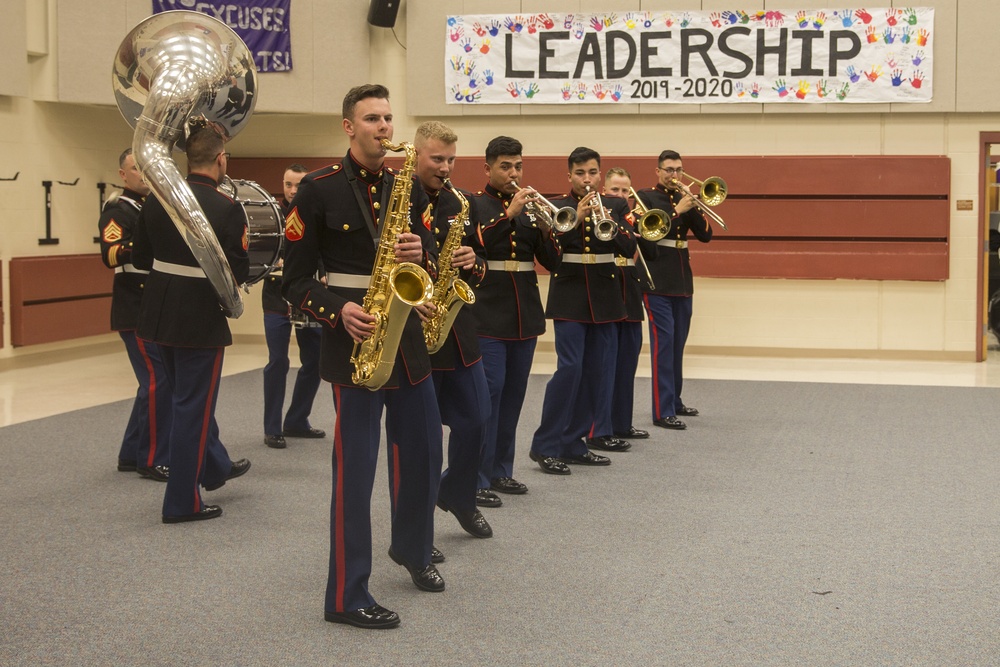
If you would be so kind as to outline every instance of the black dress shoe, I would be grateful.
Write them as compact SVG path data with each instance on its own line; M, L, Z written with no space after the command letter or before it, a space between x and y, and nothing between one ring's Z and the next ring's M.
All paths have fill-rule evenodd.
M398 614L377 604L369 607L345 612L325 612L325 620L329 622L346 624L365 629L387 629L399 626L400 620Z
M528 489L527 486L510 477L492 479L490 486L492 490L506 494L519 495L527 493Z
M283 435L266 435L264 441L268 447L278 449L283 449L287 447L286 441Z
M559 460L567 464L575 464L591 466L607 466L611 464L611 460L607 457L595 454L589 451L581 455L573 455L560 457Z
M167 482L169 477L169 466L152 466L150 467L137 467L136 472L143 477L146 478L161 482Z
M222 510L221 506L215 505L207 505L199 512L187 515L171 516L162 516L162 522L168 524L205 520L216 518L222 515Z
M438 564L445 562L446 558L444 554L436 547L432 546L431 557L431 563Z
M649 438L649 433L644 430L638 429L633 426L631 426L627 432L613 434L617 437L631 439L644 439Z
M209 485L204 485L205 491L212 491L222 487L227 481L243 475L250 469L251 463L248 459L244 458L237 461L232 462L232 466L230 471L226 478L217 483Z
M686 406L682 406L682 407L676 410L677 415L691 417L699 415L699 411L697 409Z
M137 465L136 461L132 461L119 459L117 465L117 470L124 472L135 472L137 469Z
M324 430L310 427L310 428L304 430L290 429L284 429L283 434L285 437L306 438L316 439L323 438L327 435Z
M564 475L568 475L572 472L567 465L556 458L552 457L544 457L534 452L529 452L529 458L538 463L541 469L547 474Z
M472 536L479 538L489 538L493 536L493 532L491 527L483 515L479 510L475 510L466 512L456 510L448 507L439 500L438 507L444 511L452 513L457 519L463 529Z
M475 498L477 506L482 507L494 508L502 506L502 500L493 492L487 489L478 489Z
M624 452L631 448L631 444L625 440L616 437L602 436L603 437L591 438L586 439L586 443L589 448L612 452Z
M664 418L654 420L654 425L664 428L676 430L682 430L686 429L686 424L675 416L671 416Z
M390 546L388 553L391 559L398 564L406 568L410 574L411 578L418 589L429 592L443 592L445 588L445 583L434 564L430 563L421 569L410 565L397 556Z

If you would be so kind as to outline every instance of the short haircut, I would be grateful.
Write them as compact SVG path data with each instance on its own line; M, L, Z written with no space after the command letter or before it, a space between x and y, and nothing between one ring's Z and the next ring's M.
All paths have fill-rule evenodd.
M578 147L572 151L568 159L568 167L571 171L574 165L585 163L591 160L596 160L600 167L600 154L596 151L592 149L584 147Z
M491 140L487 146L485 156L486 162L491 165L501 156L507 155L514 156L521 156L523 149L522 144L516 139L506 136L498 136Z
M128 156L132 155L132 147L125 149L120 155L118 160L120 169L123 169L125 161Z
M607 172L605 179L606 181L613 176L621 176L627 178L631 181L631 177L628 171L623 168L619 167L611 167Z
M285 171L291 171L295 173L308 173L308 169L303 165L298 163L294 163L286 167Z
M418 148L428 140L435 139L447 145L455 144L458 139L457 134L449 127L440 121L432 120L420 124L416 130L414 143Z
M193 168L206 166L213 164L220 153L224 152L224 141L219 132L210 126L203 126L192 130L190 135L186 141L186 152L189 170Z
M658 160L658 165L667 160L674 160L681 161L682 159L679 153L675 151L671 150L665 150L660 153Z
M344 119L353 120L355 108L359 101L370 98L389 99L389 91L385 86L378 84L364 84L350 89L344 97L342 111Z

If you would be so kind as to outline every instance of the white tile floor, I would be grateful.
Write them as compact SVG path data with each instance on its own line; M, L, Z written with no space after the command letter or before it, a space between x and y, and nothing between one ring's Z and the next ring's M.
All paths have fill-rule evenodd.
M135 394L136 384L120 339L115 334L73 342L38 346L30 353L0 359L0 427L128 398ZM688 354L685 358L685 376L694 379L719 379L981 387L1000 387L1000 353L992 352L989 361L982 363L951 361L752 357ZM224 375L263 368L267 358L266 345L261 342L239 342L226 350ZM537 355L533 373L548 374L554 369L554 356L545 353ZM639 376L649 377L648 357L640 358ZM291 357L294 361L298 356L293 348Z

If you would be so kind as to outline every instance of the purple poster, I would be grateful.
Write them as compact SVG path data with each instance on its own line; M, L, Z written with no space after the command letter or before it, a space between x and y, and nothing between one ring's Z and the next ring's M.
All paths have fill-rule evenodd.
M174 10L196 11L213 17L226 24L238 34L254 55L257 71L262 72L283 72L292 70L290 38L290 0L232 0L228 2L195 0L152 0L153 14Z

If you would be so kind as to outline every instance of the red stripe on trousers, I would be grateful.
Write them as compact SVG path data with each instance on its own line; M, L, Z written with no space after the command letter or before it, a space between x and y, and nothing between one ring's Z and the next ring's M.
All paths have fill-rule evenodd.
M650 306L647 294L643 297L650 326L652 362L652 376L653 407L654 419L660 419L661 415L659 411L658 368L658 332L654 322L653 312Z
M199 442L199 448L198 463L196 473L196 480L200 479L207 443L207 437L211 421L213 400L216 393L221 372L221 366L223 355L223 348L218 348L213 366L211 383L209 389L204 410L203 422ZM195 513L202 510L199 486L196 482L194 492Z
M136 338L137 345L146 364L148 375L148 411L149 433L149 450L148 459L146 463L146 467L153 467L157 445L156 435L157 431L156 426L156 377L151 358L149 357L142 339Z
M343 451L340 424L341 408L340 386L333 385L335 409L337 416L335 423L334 442L334 456L336 460L336 474L333 484L333 493L336 499L336 515L332 518L334 525L334 546L336 557L336 594L335 611L344 612L344 593L346 576L345 553L344 524Z

